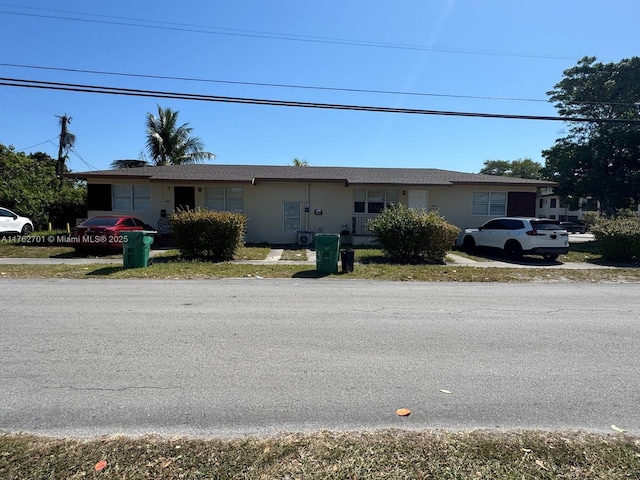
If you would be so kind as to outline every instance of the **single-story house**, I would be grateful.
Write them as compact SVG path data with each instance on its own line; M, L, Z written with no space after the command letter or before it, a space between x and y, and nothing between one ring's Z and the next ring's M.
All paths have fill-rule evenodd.
M132 214L153 226L166 224L166 217L179 208L199 208L243 212L248 218L245 242L280 244L311 243L315 233L349 233L353 244L367 244L372 238L366 222L376 216L389 204L403 204L412 208L437 211L449 222L462 229L477 226L495 216L536 216L536 195L539 188L554 186L553 182L422 168L380 168L191 164L69 173L69 177L87 180L89 216L104 214Z

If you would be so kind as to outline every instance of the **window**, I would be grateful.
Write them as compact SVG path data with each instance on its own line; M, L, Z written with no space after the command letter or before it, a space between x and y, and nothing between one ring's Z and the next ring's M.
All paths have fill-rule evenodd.
M205 204L207 209L213 210L235 212L243 212L243 187L207 187Z
M544 200L545 199L541 198L539 200L539 208L541 208L542 209L544 205Z
M473 198L472 215L482 215L499 216L506 215L507 193L505 192L473 192Z
M113 210L121 210L125 211L132 210L150 210L151 203L150 198L150 186L146 185L112 185L112 206Z
M283 234L294 234L301 230L301 202L289 202L285 201L283 204Z
M113 193L111 184L97 184L87 183L87 206L89 210L94 210L111 211L112 207Z
M365 213L374 214L381 213L383 209L387 206L398 203L398 190L372 189L373 190L358 189L354 189L354 213Z
M550 208L557 208L557 199L555 198L551 198L550 201Z

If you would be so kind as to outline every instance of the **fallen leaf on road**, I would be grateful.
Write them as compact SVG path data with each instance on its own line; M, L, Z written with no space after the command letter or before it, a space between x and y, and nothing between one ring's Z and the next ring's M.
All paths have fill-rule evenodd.
M448 390L442 389L441 388L440 392L446 394L452 394L452 392Z
M610 428L615 431L622 433L626 432L626 430L616 426L617 425L611 425L611 427Z
M395 411L398 416L409 416L411 413L412 412L408 409L406 408L402 408Z

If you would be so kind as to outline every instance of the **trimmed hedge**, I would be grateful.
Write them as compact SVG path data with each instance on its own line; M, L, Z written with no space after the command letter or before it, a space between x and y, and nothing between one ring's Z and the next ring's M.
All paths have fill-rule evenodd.
M640 219L637 217L599 218L591 228L598 245L600 252L605 259L616 261L636 261L640 260Z
M188 258L198 258L217 261L223 261L232 260L238 248L243 245L247 219L245 215L237 213L196 209L179 211L173 214L169 218L174 240L182 256Z
M395 261L406 263L443 262L448 250L451 250L460 231L459 228L446 222L437 212L427 212L410 209L403 205L387 207L378 217L369 221L368 227L376 236L385 256Z

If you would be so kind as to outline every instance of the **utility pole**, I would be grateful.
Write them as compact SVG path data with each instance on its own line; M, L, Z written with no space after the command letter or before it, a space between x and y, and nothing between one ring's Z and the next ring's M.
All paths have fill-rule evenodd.
M65 151L72 147L75 141L75 137L72 133L68 132L67 126L71 121L73 119L66 114L62 116L56 116L60 119L61 131L59 141L59 146L58 157L56 165L56 174L61 179L64 172L65 161L67 156Z

